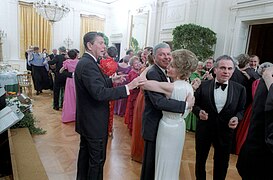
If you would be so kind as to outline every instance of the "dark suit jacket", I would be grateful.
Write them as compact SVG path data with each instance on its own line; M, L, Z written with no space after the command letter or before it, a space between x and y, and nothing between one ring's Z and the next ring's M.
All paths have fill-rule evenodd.
M235 68L235 70L230 80L234 81L242 85L246 88L246 95L247 93L246 100L246 109L252 101L252 84L255 80L260 78L258 74L252 68L248 68L245 70L246 72L250 77L250 79L246 79L248 78L237 68Z
M56 55L58 54L54 55L55 54L50 54L49 56L50 60L53 60L55 56L58 56Z
M112 83L111 79L103 75L96 62L89 54L85 53L77 64L75 72L76 100L76 131L80 134L87 137L92 138L101 138L107 136L107 132L109 116L109 100L113 100L127 97L126 89L125 86L120 86L112 89Z
M214 99L215 79L212 80L202 81L200 86L195 93L195 104L193 108L194 113L199 119L199 114L200 110L205 110L208 114L208 120L204 121L200 119L196 127L199 128L204 129L209 132L214 133L216 138L219 138L219 142L226 144L231 144L230 139L232 136L233 130L227 126L231 118L236 116L240 121L243 117L245 107L246 97L246 93L245 88L241 85L233 81L229 81L227 99L225 104L222 110L218 114Z
M145 91L145 108L143 113L142 126L142 133L143 137L145 140L154 141L156 140L157 131L160 119L162 118L162 110L171 112L184 113L186 103L182 101L179 101L171 99L167 99L165 95L163 94L149 91ZM157 65L153 65L149 71L147 73L146 78L149 80L154 80L162 82L167 82L167 79L165 75L162 71Z
M273 140L272 136L273 132L272 129L270 131L270 127L272 128L273 123L272 125L273 119L272 121L272 116L270 118L266 119L266 110L268 109L267 113L271 111L271 115L272 115L272 111L273 106L272 105L273 101L269 101L273 99L272 97L273 93L273 86L271 86L271 92L268 92L267 88L263 79L261 79L257 88L254 99L252 109L252 114L250 119L250 123L246 140L244 146L246 146L249 152L250 151L256 153L268 154L272 154L272 158L273 156ZM269 148L271 146L271 153ZM265 143L268 142L268 145ZM270 107L271 105L271 109L270 111Z
M252 114L250 119L250 123L247 136L239 154L237 164L237 168L240 175L245 179L260 179L269 180L273 179L273 175L272 171L273 167L273 121L272 117L273 113L273 84L268 91L263 79L261 79L257 88L252 106Z
M270 150L273 156L273 117L273 85L271 85L269 89L269 90L266 101L265 108L265 127L266 127L265 131L266 143Z
M66 75L62 73L59 73L59 72L63 65L63 63L66 59L64 54L59 54L61 55L56 55L54 59L50 61L48 61L49 66L50 65L54 65L55 63L56 67L54 71L55 77L55 81L56 83L65 84L66 79Z

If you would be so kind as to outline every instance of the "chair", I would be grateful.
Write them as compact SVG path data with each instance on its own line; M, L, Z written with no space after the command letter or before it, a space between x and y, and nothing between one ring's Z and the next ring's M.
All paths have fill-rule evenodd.
M23 92L24 91L31 99L32 95L32 78L31 74L17 74L18 86L19 94Z

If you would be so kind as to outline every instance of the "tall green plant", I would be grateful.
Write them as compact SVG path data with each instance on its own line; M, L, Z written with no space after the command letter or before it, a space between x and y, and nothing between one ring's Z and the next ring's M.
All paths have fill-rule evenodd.
M185 25L180 25L176 27L173 31L173 46L174 50L179 49L187 49L193 52L197 56L199 60L204 60L214 54L213 47L216 43L217 38L216 37L216 33L209 29L198 25L192 24L183 24Z
M107 48L109 43L109 38L103 33L102 33L104 37L104 42L106 46Z
M136 53L140 50L139 45L139 44L136 38L132 37L131 36L130 43L130 49L131 49Z

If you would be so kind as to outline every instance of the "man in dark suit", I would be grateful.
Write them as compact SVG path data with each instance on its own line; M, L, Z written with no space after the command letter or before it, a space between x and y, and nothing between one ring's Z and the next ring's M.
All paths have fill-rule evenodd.
M139 78L137 78L125 86L121 86L114 88L112 86L112 82L120 82L124 79L118 76L111 78L106 77L102 72L97 64L98 57L103 56L106 47L104 43L103 34L95 32L89 32L84 36L83 40L86 51L77 65L75 72L76 100L76 130L80 135L80 146L77 169L77 180L103 180L103 168L106 157L106 150L108 135L109 105L109 100L113 100L126 97L130 94L129 90L137 87Z
M141 176L141 180L153 180L155 171L155 151L156 139L159 122L162 117L162 110L167 111L179 113L184 113L185 109L193 107L194 101L194 97L189 95L186 99L186 102L169 99L168 100L164 94L149 91L145 91L145 108L143 113L142 126L142 135L144 139L145 143L144 148L144 152L142 168ZM167 76L165 71L171 60L171 50L168 44L164 43L160 43L154 47L155 63L147 73L146 78L149 80L154 80L162 82L168 82Z
M59 72L63 65L63 63L66 59L66 48L63 46L62 45L59 49L59 55L57 55L52 59L54 60L48 61L48 63L50 66L54 65L55 67L54 73L55 77L53 87L53 91L54 95L53 98L54 102L53 105L53 109L58 110L59 110L59 100L61 88L63 88L65 87L66 79L67 76L63 73L61 73Z
M56 57L54 56L57 56L57 49L53 49L52 52L53 53L49 55L50 60L52 60Z
M206 161L210 150L211 144L214 146L214 160L213 179L218 180L224 180L227 172L232 142L233 132L237 125L239 120L242 120L246 98L245 88L239 84L229 80L233 73L235 66L234 62L230 56L225 55L218 57L215 63L214 71L216 75L216 78L211 80L203 81L195 94L195 104L193 110L194 113L199 119L197 123L196 134L196 161L195 172L197 180L206 180L206 170L205 172Z
M238 157L237 166L238 171L241 176L243 180L255 180L259 179L264 180L272 180L273 178L273 121L272 117L273 113L273 76L272 78L273 70L273 66L264 70L263 77L259 82L254 98L252 109L252 114L250 119L250 123L246 140L242 147Z

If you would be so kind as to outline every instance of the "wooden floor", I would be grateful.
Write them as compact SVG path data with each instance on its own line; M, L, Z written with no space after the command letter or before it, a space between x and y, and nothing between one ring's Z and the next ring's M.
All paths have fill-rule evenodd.
M46 91L38 96L34 95L33 109L35 117L38 121L37 125L48 132L44 135L37 135L33 137L39 154L48 176L50 180L75 180L76 174L77 157L79 148L79 136L75 131L75 123L62 124L61 119L61 111L56 111L52 109L52 91ZM114 118L114 129L113 138L109 138L107 149L107 158L104 169L104 180L139 180L141 169L141 164L131 160L130 155L131 137L128 132L127 128L123 123L123 118L116 116ZM194 133L190 132L186 134L186 137L180 172L180 179L187 180L191 180L195 179L194 170L195 160L194 137ZM235 165L237 160L237 156L231 155L230 164L227 177L228 180L237 180L241 179L236 169ZM211 152L207 164L207 179L212 179L212 154Z

